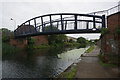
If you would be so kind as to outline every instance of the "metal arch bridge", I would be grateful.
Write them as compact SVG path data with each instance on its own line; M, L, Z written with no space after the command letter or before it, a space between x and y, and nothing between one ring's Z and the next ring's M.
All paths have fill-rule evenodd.
M96 15L85 14L69 13L59 13L55 14L49 14L36 17L29 20L23 23L19 26L18 27L15 31L14 29L14 36L19 38L20 37L26 37L31 36L44 35L59 34L63 34L80 33L100 33L100 28L102 28L106 27L105 20L105 15L100 16Z

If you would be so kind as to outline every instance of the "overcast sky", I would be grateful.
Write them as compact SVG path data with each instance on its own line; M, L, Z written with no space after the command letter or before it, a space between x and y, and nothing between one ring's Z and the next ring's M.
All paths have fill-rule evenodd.
M10 20L10 18L13 18L16 22L16 26L21 24L27 20L28 20L34 17L46 14L55 13L86 13L84 14L96 11L108 9L112 7L117 5L119 0L99 0L101 1L95 0L0 0L0 27L9 28L7 29L14 30L15 22ZM90 38L99 38L99 36L100 34L95 35L94 33L94 36L89 34L90 35L84 34L84 35L82 34L82 36L84 36L89 39ZM70 36L78 37L81 36L81 34L77 35L74 34Z

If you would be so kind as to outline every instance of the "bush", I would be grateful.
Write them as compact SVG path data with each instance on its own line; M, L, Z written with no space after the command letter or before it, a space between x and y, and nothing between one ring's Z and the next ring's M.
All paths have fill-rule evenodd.
M66 35L62 34L58 34L60 35L49 35L48 37L48 41L49 45L51 45L64 44L65 43L67 38Z
M101 34L105 34L109 33L109 32L108 28L101 28L101 30L100 28Z
M14 54L16 52L16 48L14 46L7 44L9 43L4 43L3 41L2 46L2 53L5 54L9 53L10 54Z
M2 36L2 42L8 43L9 41L9 36Z
M79 44L79 48L85 48L86 47L88 42L87 41L85 38L81 37L80 36L77 40L77 41L80 45Z

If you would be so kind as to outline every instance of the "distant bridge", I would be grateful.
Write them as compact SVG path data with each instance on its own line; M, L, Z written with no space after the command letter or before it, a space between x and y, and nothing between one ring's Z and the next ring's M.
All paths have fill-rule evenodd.
M24 37L31 36L44 35L59 34L63 34L80 33L100 33L100 28L106 27L105 19L105 15L100 16L96 15L84 14L68 13L58 13L56 14L49 14L36 17L29 20L23 23L19 26L18 27L14 32L14 36L17 37Z

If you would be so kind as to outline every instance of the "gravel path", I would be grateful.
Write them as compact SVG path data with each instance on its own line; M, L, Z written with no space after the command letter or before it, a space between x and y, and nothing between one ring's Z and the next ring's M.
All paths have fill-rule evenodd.
M78 69L76 73L76 76L74 77L79 78L116 78L118 75L118 69L117 69L113 67L103 67L103 66L99 64L99 60L97 56L98 56L100 49L96 46L95 45L95 49L89 53L86 53L82 58L82 59L78 64Z

